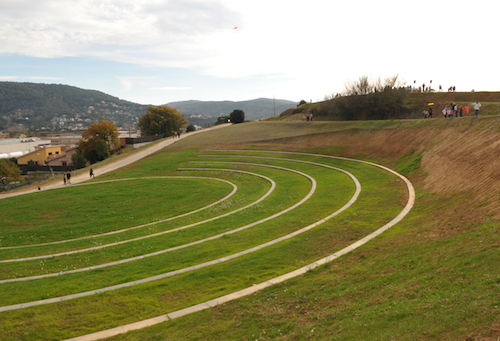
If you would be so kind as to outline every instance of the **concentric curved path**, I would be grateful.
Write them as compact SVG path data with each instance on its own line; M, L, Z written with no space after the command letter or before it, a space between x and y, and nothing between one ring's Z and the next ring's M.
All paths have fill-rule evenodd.
M406 184L408 199L406 204L402 211L389 222L356 242L320 259L312 262L307 265L252 286L215 299L152 318L91 334L71 339L72 340L96 340L108 337L136 329L142 328L214 306L252 293L272 285L303 274L309 270L332 261L373 239L403 219L413 206L415 198L415 193L412 185L406 178L386 167L368 162L324 155L302 153L244 150L246 151L213 151L218 154L206 155L200 155L201 158L211 158L259 159L270 162L280 162L302 164L306 167L319 167L346 174L351 180L355 186L354 194L342 207L314 222L279 237L235 253L190 266L137 280L88 291L58 297L0 307L0 312L20 309L78 298L155 281L229 261L245 255L249 255L265 248L293 238L317 227L347 210L355 203L361 192L361 184L353 174L343 169L319 162L289 158L264 156L268 153L276 153L299 156L315 157L320 159L334 158L344 161L354 161L377 167L393 174L402 179ZM290 168L269 164L235 161L230 162L217 160L215 161L197 161L192 163L201 163L211 166L206 168L192 167L179 169L180 171L201 172L242 172L253 173L248 171L233 169L222 169L214 167L221 164L236 167L271 168L283 171L293 172L309 179L311 186L308 194L295 204L274 214L236 228L185 244L155 252L114 262L107 263L96 266L72 270L62 274L68 274L92 270L101 267L108 267L149 257L153 257L170 251L179 250L227 236L234 233L243 231L285 215L301 206L314 195L317 185L316 180L307 173ZM51 276L59 276L60 273L4 280L0 284L17 281L40 279ZM277 185L272 178L268 178L272 185L272 190L258 200L259 205L266 205L266 199L272 192ZM77 250L66 253L47 255L48 258L75 252L87 252L94 249L89 248L84 250ZM153 238L169 232L162 232L140 237L140 239ZM257 204L257 201L241 208L237 211L244 211ZM220 153L260 154L258 155L225 155ZM175 230L185 229L191 226L179 226ZM18 261L32 260L37 258L29 257ZM134 241L139 239L130 239L119 243ZM257 172L251 175L263 176ZM220 218L214 217L210 222ZM234 213L228 212L225 216ZM209 220L204 220L200 225ZM110 233L119 233L115 231ZM107 247L103 245L98 247Z
M375 166L383 169L394 174L402 179L406 184L408 191L408 200L406 205L400 213L392 220L388 223L367 236L343 249L308 265L286 274L236 292L196 305L177 311L142 321L79 337L66 340L68 341L83 341L98 340L116 335L125 333L129 331L145 328L160 323L219 305L251 294L273 285L301 275L312 269L330 262L341 256L350 252L378 236L402 220L409 212L413 206L415 201L415 191L413 186L407 178L396 172L384 166L365 161L324 155L288 152L288 154L305 155L311 155L328 158L337 158L343 160L363 163Z

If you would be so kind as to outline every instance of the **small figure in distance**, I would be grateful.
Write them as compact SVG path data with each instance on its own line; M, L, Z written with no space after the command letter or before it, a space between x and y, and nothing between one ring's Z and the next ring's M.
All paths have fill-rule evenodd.
M90 178L94 178L94 173L92 167L90 170Z
M67 180L67 184L69 184L72 182L70 181L71 175L69 171L68 171L66 175Z
M443 110L442 111L442 112L444 116L444 118L447 118L448 114L448 109L446 105Z
M67 179L66 172L63 176L63 181L65 186L67 182Z
M478 101L477 99L474 103L471 103L474 105L475 117L479 116L478 115L479 110L481 106L481 105Z
M430 108L429 106L428 114L429 112L429 118L432 118L433 111L431 106Z

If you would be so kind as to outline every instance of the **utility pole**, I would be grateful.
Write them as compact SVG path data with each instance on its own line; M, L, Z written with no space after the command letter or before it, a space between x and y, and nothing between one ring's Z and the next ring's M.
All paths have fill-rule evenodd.
M276 106L275 101L275 97L273 94L274 108L274 116L276 116Z

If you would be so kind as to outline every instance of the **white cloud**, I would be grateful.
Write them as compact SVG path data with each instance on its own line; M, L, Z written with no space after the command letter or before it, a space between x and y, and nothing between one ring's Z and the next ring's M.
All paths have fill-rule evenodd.
M23 80L61 80L65 78L56 77L52 77L34 76L0 76L0 80L6 81Z
M149 89L154 90L159 90L176 91L184 91L193 89L190 87L172 87L166 86L168 87L153 87Z
M134 64L131 72L111 71L107 81L114 76L115 86L125 91L127 96L152 90L172 91L180 96L202 97L199 93L222 96L269 97L316 100L342 89L345 82L363 75L384 77L397 74L409 81L426 82L433 78L433 84L456 85L462 90L494 89L500 76L495 54L490 52L492 37L498 31L496 16L499 5L488 0L476 0L472 5L468 2L423 0L415 4L397 0L381 0L335 1L309 0L305 3L281 0L40 0L0 0L0 55L23 55L47 58L74 56L86 58L93 62L106 61ZM189 78L176 73L161 72L168 68L189 69ZM235 79L246 86L234 86Z
M57 57L91 55L105 56L110 59L122 57L130 53L138 59L144 51L161 52L170 51L170 55L175 54L175 43L188 41L194 43L200 38L232 24L231 18L238 15L217 1L185 0L107 0L102 1L86 0L75 0L68 2L49 0L39 0L35 2L24 0L2 0L2 9L0 16L0 53L16 53L39 57Z

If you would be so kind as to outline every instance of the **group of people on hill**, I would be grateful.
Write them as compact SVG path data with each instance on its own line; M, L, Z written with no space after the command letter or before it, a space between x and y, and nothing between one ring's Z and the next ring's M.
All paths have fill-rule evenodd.
M467 106L460 106L460 107L454 102L452 102L449 109L446 105L442 111L444 118L453 117L461 117L465 114L468 115L469 113L469 107ZM474 113L475 117L477 117L481 106L481 102L480 104L477 100L472 104L474 108ZM432 118L433 110L432 112L432 107L428 107L430 108L424 110L423 113L424 118Z

